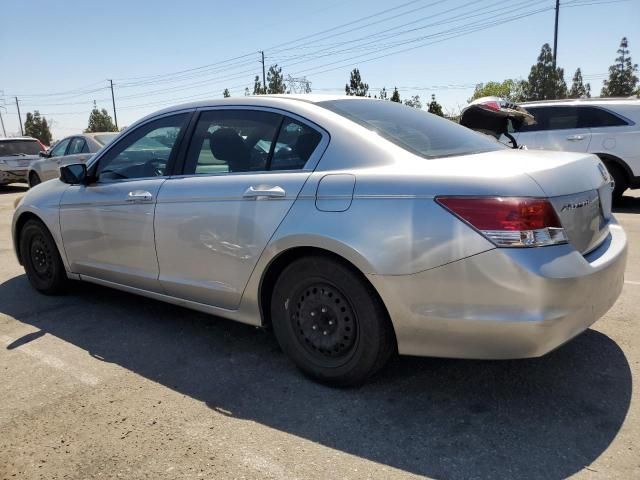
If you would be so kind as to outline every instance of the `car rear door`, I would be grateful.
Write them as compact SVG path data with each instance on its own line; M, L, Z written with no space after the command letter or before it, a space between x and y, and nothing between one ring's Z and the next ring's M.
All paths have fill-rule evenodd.
M60 203L60 221L65 252L72 272L91 278L156 292L162 291L158 281L158 270L153 223L157 195L162 185L166 180L174 163L178 145L191 112L164 116L145 123L135 128L113 145L90 166L89 171L95 180L87 185L72 185L65 192Z
M237 309L244 289L259 258L271 237L288 212L328 143L328 134L305 120L263 109L209 109L200 113L186 156L184 175L167 180L159 193L155 219L155 229L160 282L166 293L179 298L228 309Z
M591 137L590 129L581 126L579 122L579 108L575 106L560 106L524 107L536 118L536 124L528 127L523 127L517 138L518 143L532 149L555 150L561 151L584 152L588 150Z

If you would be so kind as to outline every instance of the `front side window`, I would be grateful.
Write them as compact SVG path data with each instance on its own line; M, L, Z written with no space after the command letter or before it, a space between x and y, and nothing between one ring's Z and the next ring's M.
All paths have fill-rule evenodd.
M201 113L187 156L187 173L204 174L235 173L267 170L275 138L282 120L282 116L271 112L247 110L214 110Z
M76 137L72 139L67 155L72 155L82 153L86 146L86 142L83 138L79 137Z
M346 99L319 102L318 105L347 118L360 125L377 133L382 137L404 149L428 159L493 151L507 148L488 136L473 131L449 120L428 113L422 110L387 101L363 99Z
M189 114L185 113L166 117L145 124L135 129L124 137L100 159L96 169L95 175L99 182L106 182L126 179L143 178L166 175L169 162L172 153L176 146L180 134L185 125Z
M72 139L64 139L58 143L51 151L51 155L49 156L54 157L63 156L71 140Z

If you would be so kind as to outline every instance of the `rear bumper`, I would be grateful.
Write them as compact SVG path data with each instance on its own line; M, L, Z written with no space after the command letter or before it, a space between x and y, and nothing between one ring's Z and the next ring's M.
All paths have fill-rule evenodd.
M613 219L609 236L597 249L584 257L569 245L527 249L495 249L440 267L412 275L394 276L368 275L371 281L380 293L390 313L396 333L400 354L485 359L503 359L537 357L551 351L585 330L608 311L620 295L626 263L627 242L624 230Z
M0 184L5 184L17 182L27 182L29 167L9 167L5 165L0 165Z

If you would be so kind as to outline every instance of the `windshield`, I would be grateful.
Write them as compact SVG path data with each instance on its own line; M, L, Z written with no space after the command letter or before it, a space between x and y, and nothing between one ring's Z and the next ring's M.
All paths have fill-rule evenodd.
M498 150L506 147L489 137L475 132L454 122L413 107L405 106L395 102L378 100L364 100L346 99L320 102L317 104L347 118L377 133L384 138L413 153L428 158L434 158L463 155Z
M8 156L24 154L29 155L38 155L41 149L39 143L35 140L2 140L0 143L0 156Z
M103 146L110 142L112 140L119 134L116 133L112 133L114 134L107 134L95 135L94 138L99 144Z

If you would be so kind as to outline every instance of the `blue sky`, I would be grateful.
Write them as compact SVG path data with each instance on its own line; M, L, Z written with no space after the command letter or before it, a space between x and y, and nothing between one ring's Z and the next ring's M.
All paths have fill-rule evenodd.
M93 101L113 113L107 79L114 79L119 126L124 126L160 108L192 99L221 97L225 86L235 95L242 95L245 86L252 88L254 75L261 74L258 51L264 49L267 64L278 63L286 74L307 77L315 93L343 93L351 68L358 67L373 93L385 85L388 90L399 87L402 98L417 94L426 101L433 93L449 112L464 106L476 83L507 78L526 78L544 42L553 43L554 0L472 0L332 0L307 2L158 0L151 2L114 0L106 2L3 0L0 12L0 106L8 135L19 132L14 95L20 98L22 115L37 108L52 122L54 138L76 133L86 127ZM564 68L568 84L576 68L580 66L593 91L598 94L622 36L628 36L632 57L640 64L640 0L561 0L558 65Z

